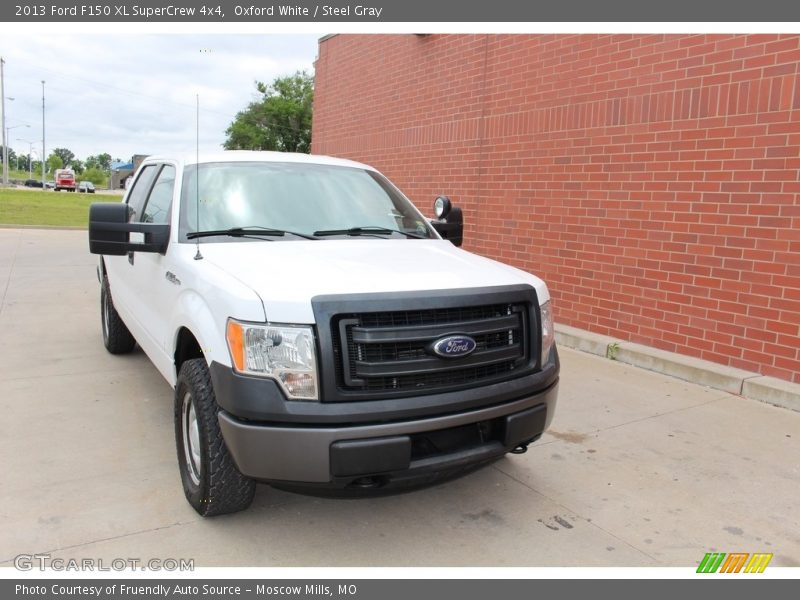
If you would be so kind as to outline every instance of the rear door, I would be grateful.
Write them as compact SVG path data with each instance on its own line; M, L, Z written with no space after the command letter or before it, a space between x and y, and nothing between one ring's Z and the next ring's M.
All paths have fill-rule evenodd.
M162 373L172 373L171 336L168 330L172 309L181 290L181 283L174 273L175 246L170 243L165 254L145 252L135 252L128 255L129 272L127 278L131 283L136 316L147 340L139 342ZM172 204L175 200L177 167L169 162L156 165L148 193L140 209L131 218L142 223L169 224Z

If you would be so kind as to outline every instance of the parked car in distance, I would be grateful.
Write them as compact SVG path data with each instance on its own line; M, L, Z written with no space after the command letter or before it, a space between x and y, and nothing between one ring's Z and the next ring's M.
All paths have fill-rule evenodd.
M45 189L54 189L55 187L55 182L53 181L46 181L45 184Z
M83 181L78 184L77 191L81 193L95 193L95 187L93 183L89 181Z
M434 201L435 219L428 219L385 177L371 166L336 158L289 153L235 151L197 157L151 156L142 162L122 202L92 204L89 214L89 250L99 257L101 331L105 347L111 354L131 353L137 342L175 391L173 416L179 473L187 501L202 517L243 510L252 502L256 480L308 492L359 495L434 483L485 465L511 452L520 454L548 428L556 406L559 372L549 292L544 281L532 274L462 250L463 212L442 195Z
M29 179L25 180L24 185L26 187L38 188L42 188L43 186L42 182L40 180L32 179Z

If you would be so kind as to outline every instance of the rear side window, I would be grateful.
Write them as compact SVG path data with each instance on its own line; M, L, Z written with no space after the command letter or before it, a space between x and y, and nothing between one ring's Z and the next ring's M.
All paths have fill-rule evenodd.
M130 209L130 221L138 221L154 179L158 171L158 166L154 165L148 165L143 168L129 192L127 202Z
M169 212L173 195L175 180L175 168L170 165L165 165L161 170L155 182L146 205L142 214L141 221L146 223L165 224L169 223Z

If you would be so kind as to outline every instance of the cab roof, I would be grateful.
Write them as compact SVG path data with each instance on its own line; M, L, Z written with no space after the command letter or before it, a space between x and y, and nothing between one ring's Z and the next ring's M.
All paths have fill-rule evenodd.
M328 156L291 152L258 151L233 150L208 153L201 152L198 159L196 153L183 153L172 155L152 155L147 157L144 162L163 160L178 161L185 165L219 162L283 162L337 166L374 170L371 166L354 161Z

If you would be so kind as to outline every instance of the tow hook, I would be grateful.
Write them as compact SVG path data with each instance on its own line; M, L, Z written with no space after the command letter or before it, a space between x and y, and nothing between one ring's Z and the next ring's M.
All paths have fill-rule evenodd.
M524 443L519 445L512 450L511 449L510 453L515 454L522 454L526 453L528 448L528 443Z

